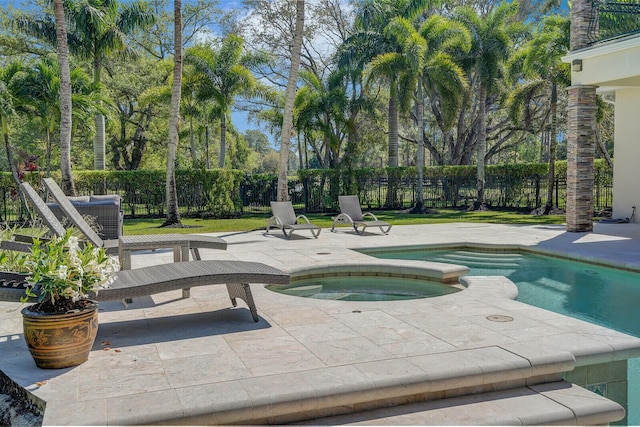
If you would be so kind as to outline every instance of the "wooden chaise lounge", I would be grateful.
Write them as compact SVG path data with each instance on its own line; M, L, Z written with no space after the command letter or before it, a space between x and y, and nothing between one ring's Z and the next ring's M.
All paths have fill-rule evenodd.
M250 289L249 283L274 284L288 284L290 276L282 271L264 264L255 262L216 260L196 260L198 261L181 262L119 271L115 282L111 284L109 288L100 290L97 295L91 295L91 299L98 301L123 300L179 289L183 290L183 298L189 297L190 287L220 284L226 284L229 296L234 307L237 305L236 298L242 299L248 305L255 323L259 320L256 307ZM4 273L5 284L0 277L0 300L7 301L19 301L25 294L25 286L18 274Z

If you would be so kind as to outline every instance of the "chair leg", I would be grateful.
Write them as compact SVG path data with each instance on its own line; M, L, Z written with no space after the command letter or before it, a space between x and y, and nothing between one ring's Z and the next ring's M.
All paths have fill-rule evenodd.
M311 232L313 236L313 237L317 239L320 233L321 229L313 230L312 228Z
M191 247L190 249L192 253L192 256L193 260L201 260L201 257L199 252L199 248L195 247Z
M253 318L254 322L258 322L259 320L256 307L252 295L249 284L231 283L226 285L228 292L229 296L234 307L237 306L236 298L240 298L246 303L249 308Z

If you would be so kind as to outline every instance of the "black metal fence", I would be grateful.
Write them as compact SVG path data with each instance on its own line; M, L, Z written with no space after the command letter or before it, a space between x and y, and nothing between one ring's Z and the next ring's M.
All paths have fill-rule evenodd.
M338 194L357 194L364 208L376 210L391 209L400 210L414 207L416 195L416 180L410 176L391 178L387 175L371 174L358 178L349 186L344 182L347 178L329 172L300 179L289 179L289 197L297 211L312 212L336 212ZM270 214L270 201L276 199L277 183L276 178L265 178L246 177L238 181L227 195L218 190L206 191L210 185L192 180L187 182L179 183L179 206L181 214L186 217L227 217L250 213L255 214ZM519 179L503 174L487 176L485 187L485 201L491 208L529 211L545 205L547 194L547 175L534 175ZM425 208L463 208L472 205L477 193L475 176L449 176L427 177L423 180L423 199ZM123 198L123 210L126 218L161 217L165 215L164 183L159 180L153 192L132 184L109 182L99 191L109 194L120 194ZM594 210L604 211L612 207L612 172L608 169L597 169L594 182ZM6 185L0 188L0 222L11 223L21 218L19 199L13 187ZM554 205L562 210L566 208L566 178L560 177L554 181ZM232 206L216 213L211 210L214 205ZM91 187L79 185L81 194L92 193Z
M633 0L623 0L613 1L593 0L588 30L588 39L590 44L614 39L620 37L640 32L640 2Z
M506 180L496 177L488 178L485 184L485 201L490 207L527 211L546 205L548 181L546 176L533 176L514 184L512 180ZM462 208L472 205L477 194L475 177L424 178L423 185L423 194L424 206L428 208ZM312 179L307 178L300 180L289 180L289 196L296 210L308 212L337 212L337 195L346 193L339 190L341 185L327 178ZM416 181L405 177L397 181L395 195L390 205L388 195L390 188L388 177L378 177L359 182L359 190L355 192L359 197L364 208L377 210L390 209L408 209L414 206L416 193ZM242 213L270 213L269 201L276 198L277 180L270 180L241 186ZM610 176L598 174L594 183L594 210L603 211L612 208L612 181ZM564 210L566 206L566 178L557 178L554 183L554 206Z

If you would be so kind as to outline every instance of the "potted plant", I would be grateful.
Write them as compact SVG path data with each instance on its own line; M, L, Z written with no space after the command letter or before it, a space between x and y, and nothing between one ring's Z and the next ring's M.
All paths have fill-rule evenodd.
M29 253L24 255L19 261L20 271L28 273L27 280L29 284L23 302L36 299L38 303L25 307L22 311L25 340L37 366L41 368L61 368L74 366L86 362L96 336L98 325L97 302L91 300L90 296L112 283L119 268L118 261L108 256L102 248L97 248L88 243L81 245L70 229L62 238L55 237L47 241L35 240Z

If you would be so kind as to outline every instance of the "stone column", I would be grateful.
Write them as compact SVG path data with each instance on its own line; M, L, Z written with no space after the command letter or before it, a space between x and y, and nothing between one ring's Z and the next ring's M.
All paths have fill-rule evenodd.
M593 227L593 204L594 168L596 112L596 88L592 86L570 86L568 90L567 129L567 189L566 230L572 232L592 231Z
M584 86L576 85L568 88L567 128L567 190L566 227L567 231L576 232L591 231L593 227L593 199L594 167L596 112L596 88L592 86ZM574 0L572 4L570 46L571 52L588 47L588 34L589 22L594 12L592 3L588 0Z
M570 50L573 51L587 47L589 42L588 33L590 23L597 12L594 8L592 2L589 0L574 0L572 4L570 17L571 21L570 34Z

